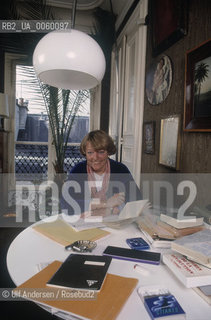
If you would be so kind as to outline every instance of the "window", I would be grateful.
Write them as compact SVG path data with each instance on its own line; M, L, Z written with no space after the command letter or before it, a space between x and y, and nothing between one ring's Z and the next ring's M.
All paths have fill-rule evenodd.
M47 178L48 172L52 172L52 163L54 160L51 139L51 131L49 127L49 119L47 109L45 105L43 97L40 91L38 82L34 76L35 74L32 66L16 65L16 95L15 118L15 165L16 179L21 173L21 180L24 173L28 178L30 174L37 174L38 177L43 179ZM64 169L68 172L72 166L81 160L82 156L80 155L79 146L82 139L89 130L90 106L90 96L87 97L85 105L84 103L76 114L68 141L68 147L66 153L64 164ZM71 92L73 98L74 100L74 92Z

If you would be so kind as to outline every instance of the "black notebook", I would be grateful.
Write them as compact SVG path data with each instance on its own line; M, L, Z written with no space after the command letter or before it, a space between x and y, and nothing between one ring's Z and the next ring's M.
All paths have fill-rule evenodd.
M50 280L47 283L47 285L52 286L82 290L94 290L99 291L101 288L108 270L110 264L112 259L111 257L94 255L70 254Z

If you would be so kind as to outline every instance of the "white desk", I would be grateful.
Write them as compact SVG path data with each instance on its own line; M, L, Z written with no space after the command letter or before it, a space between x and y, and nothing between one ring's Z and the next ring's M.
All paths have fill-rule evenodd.
M65 251L64 247L51 240L35 231L30 226L16 237L10 246L7 256L7 265L10 276L16 285L19 285L35 274L37 271L37 264L44 262L50 262L55 260L59 260L63 261L71 252ZM113 259L109 269L109 273L120 275L128 277L138 278L139 282L137 288L141 285L155 285L159 284L166 285L176 297L186 312L187 319L192 320L211 320L211 307L191 289L185 288L173 275L163 263L159 266L147 264L141 264L150 271L150 275L144 276L133 270L134 262L125 261ZM131 225L121 230L117 230L111 229L112 234L103 239L97 241L97 247L92 253L97 255L102 253L107 245L127 247L126 238L140 236L140 232L135 225ZM116 320L151 320L135 289L119 314Z

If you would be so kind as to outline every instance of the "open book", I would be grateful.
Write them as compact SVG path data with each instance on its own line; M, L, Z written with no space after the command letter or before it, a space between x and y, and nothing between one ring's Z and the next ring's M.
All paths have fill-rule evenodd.
M141 214L151 206L148 200L137 200L139 201L135 201L127 202L121 211L119 215L116 215L112 214L108 216L96 216L94 215L92 216L91 212L86 212L84 213L84 217L80 219L76 222L70 225L75 229L73 230L79 231L88 229L93 228L104 228L102 227L120 228L129 224L137 220Z
M109 227L114 228L120 228L133 222L137 221L137 220L143 212L151 207L151 206L150 202L146 199L142 200L127 202L122 210L119 215L111 215L103 219L104 224Z
M64 246L66 246L76 241L81 240L89 240L94 241L108 235L109 233L108 231L102 230L98 228L94 228L87 230L83 230L78 232L74 230L69 223L64 220L60 215L56 220L51 222L46 222L49 220L43 221L41 221L34 226L33 225L33 229L45 236L59 243Z

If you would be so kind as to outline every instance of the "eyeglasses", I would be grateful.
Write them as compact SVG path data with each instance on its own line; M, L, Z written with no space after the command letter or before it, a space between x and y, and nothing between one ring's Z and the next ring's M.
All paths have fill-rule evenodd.
M107 151L105 150L98 150L94 151L88 151L85 153L89 156L91 156L95 153L96 153L100 156L101 156L105 155Z

